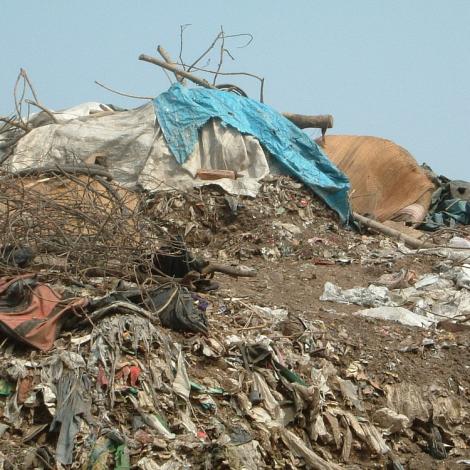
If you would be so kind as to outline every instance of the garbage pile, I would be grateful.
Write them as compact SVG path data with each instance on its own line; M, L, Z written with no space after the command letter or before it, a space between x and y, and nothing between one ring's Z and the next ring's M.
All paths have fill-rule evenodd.
M330 320L270 305L259 305L254 298L227 296L223 286L232 279L225 274L212 278L205 274L210 266L236 276L252 275L259 262L276 269L289 259L325 269L358 265L386 267L392 260L408 256L382 239L361 235L332 222L333 214L304 186L287 176L271 177L261 185L259 199L228 196L218 187L159 193L109 218L98 181L91 176L77 177L83 192L58 192L57 187L69 187L74 180L62 175L45 177L49 193L18 178L3 180L10 192L15 185L22 187L8 200L15 202L23 194L23 205L9 206L15 237L25 245L2 250L4 274L0 288L1 307L0 320L3 330L1 387L3 443L4 469L13 457L25 462L23 468L140 468L144 469L169 468L343 468L345 464L389 461L399 465L402 439L414 439L437 460L468 448L468 405L463 396L444 396L442 391L423 392L414 382L380 383L367 374L367 362L352 359L346 337L329 332ZM100 231L80 213L88 203L101 213ZM394 285L402 287L410 280L410 272L388 284L392 296ZM420 283L442 290L444 281L438 276ZM51 209L50 223L41 219L47 212L32 211L32 204ZM60 210L65 220L62 233L52 230ZM118 245L116 239L128 226L126 245ZM81 205L52 202L76 196ZM144 238L158 225L160 237ZM178 235L194 248L191 253ZM455 293L447 281L448 294ZM460 288L469 288L463 278ZM412 289L423 288L418 281Z
M359 305L368 309L360 310L353 314L373 318L396 321L404 325L428 328L433 325L452 320L464 322L470 318L470 264L454 267L447 264L441 264L441 273L429 273L416 278L416 274L411 271L404 269L396 273L383 275L374 283L365 288L342 289L331 282L327 282L324 287L324 293L319 300ZM411 306L411 310L403 306Z
M20 73L42 111L35 116L4 118L0 136L0 335L0 468L51 468L171 470L191 468L249 469L258 468L403 468L408 462L428 469L437 462L467 464L470 432L468 362L470 306L470 235L464 223L450 231L440 230L410 245L362 230L350 206L349 179L300 128L317 121L314 116L283 115L233 89L220 89L175 66L170 59L140 58L165 67L179 78L168 91L132 111L94 102L57 113L39 103L25 71ZM432 185L419 172L425 196L430 202ZM200 88L185 88L180 77L197 82ZM437 371L433 378L422 369L431 366ZM320 118L323 135L329 121Z

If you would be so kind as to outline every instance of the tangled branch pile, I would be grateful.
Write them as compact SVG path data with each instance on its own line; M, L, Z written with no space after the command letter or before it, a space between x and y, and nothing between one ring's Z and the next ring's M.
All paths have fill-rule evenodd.
M113 275L124 278L128 278L137 262L143 262L145 255L155 251L164 239L158 221L153 221L144 215L142 196L100 176L93 175L91 171L78 168L67 172L58 168L39 179L26 176L21 177L4 173L0 180L0 216L4 222L0 228L0 234L4 246L16 247L27 246L40 256L38 261L72 279L78 280L91 275Z

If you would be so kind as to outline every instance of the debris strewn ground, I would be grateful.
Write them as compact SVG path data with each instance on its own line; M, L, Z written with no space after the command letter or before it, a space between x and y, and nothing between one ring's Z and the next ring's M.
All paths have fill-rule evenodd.
M456 285L445 273L457 268L438 256L411 250L384 237L342 228L329 210L299 183L288 177L270 177L262 186L258 199L227 196L218 188L156 193L139 205L139 222L159 225L160 240L169 242L180 235L195 255L234 268L256 269L257 277L234 278L220 272L212 279L220 285L218 290L191 292L191 301L206 319L207 331L199 333L178 331L162 326L159 316L144 316L153 309L144 305L131 312L128 300L117 297L106 305L116 307L100 315L100 306L75 312L79 320L65 326L49 351L41 352L7 338L2 344L1 420L3 468L15 468L15 461L25 462L21 468L53 468L71 464L71 468L304 468L416 468L464 468L457 462L469 460L469 328L465 322L430 321L426 328L404 326L399 323L351 315L356 311L393 303L389 294L409 291L420 280L429 286L439 281L441 293L450 288L461 296L468 294L468 284ZM129 254L113 252L109 237L99 239L112 250L101 258L91 250L95 263L86 260L97 273L67 269L66 260L51 262L52 253L44 253L23 269L6 259L4 269L35 274L63 295L95 300L135 287L152 290L131 274ZM320 300L328 281L344 289L375 287L356 304ZM100 259L105 267L113 265L119 277L97 275ZM420 300L416 296L399 304L411 310ZM445 301L446 309L433 312L444 315L454 304L446 297L433 302ZM101 225L105 235L110 227L121 227L116 219ZM77 210L72 214L84 223L75 226L82 234L86 226ZM52 252L65 241L56 239ZM142 260L145 249L131 259ZM97 244L96 234L86 232Z

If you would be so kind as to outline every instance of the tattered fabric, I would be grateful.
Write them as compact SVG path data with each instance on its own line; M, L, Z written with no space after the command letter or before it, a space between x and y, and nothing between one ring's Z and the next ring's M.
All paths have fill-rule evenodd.
M62 301L59 295L48 285L34 281L31 275L23 275L12 278L0 277L0 331L5 334L19 341L44 351L51 349L65 317L72 314L74 310L85 306L88 302L86 298Z

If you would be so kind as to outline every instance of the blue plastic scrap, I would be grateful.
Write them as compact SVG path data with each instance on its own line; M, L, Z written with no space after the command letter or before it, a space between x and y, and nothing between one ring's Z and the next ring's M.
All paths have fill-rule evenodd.
M346 223L350 221L350 210L348 195L350 186L348 178L329 160L320 147L301 130L279 113L270 107L257 101L224 91L199 87L195 88L187 88L177 83L154 99L155 110L158 121L171 151L180 164L184 163L192 152L198 139L198 130L212 118L219 118L224 125L233 127L243 134L248 134L257 138L263 147L285 167L289 173L299 179L338 213L342 221Z

